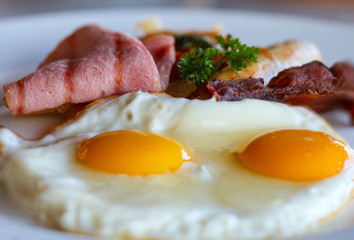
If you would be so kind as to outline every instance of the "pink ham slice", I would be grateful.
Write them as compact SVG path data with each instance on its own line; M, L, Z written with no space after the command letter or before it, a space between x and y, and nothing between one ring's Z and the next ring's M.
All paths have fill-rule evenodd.
M3 84L6 103L13 115L28 113L57 107L67 103L81 103L112 95L119 94L141 90L147 92L162 92L166 86L165 80L161 83L158 69L151 54L141 41L122 33L118 33L95 25L88 25L77 30L61 42L54 51L50 53L35 72L14 83ZM165 58L160 56L156 60Z
M159 74L161 83L164 91L168 86L171 70L173 65L175 61L175 49L174 45L175 45L174 39L171 35L166 35L160 34L162 35L155 35L147 38L142 41L145 46L149 51L153 57L155 61Z

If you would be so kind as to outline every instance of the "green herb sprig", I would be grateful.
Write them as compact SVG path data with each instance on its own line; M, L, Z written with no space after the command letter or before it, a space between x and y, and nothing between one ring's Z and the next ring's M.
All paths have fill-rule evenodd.
M222 35L217 35L215 38L220 45L222 51L216 47L200 48L195 48L191 50L189 54L183 55L177 64L181 78L186 80L190 80L197 85L207 81L212 75L216 73L226 58L228 59L226 63L235 71L239 71L247 66L250 60L255 63L257 62L257 56L260 52L260 50L253 46L250 47L245 44L242 44L238 38L234 38L228 33L226 41ZM218 61L216 62L212 59L221 54L222 54Z

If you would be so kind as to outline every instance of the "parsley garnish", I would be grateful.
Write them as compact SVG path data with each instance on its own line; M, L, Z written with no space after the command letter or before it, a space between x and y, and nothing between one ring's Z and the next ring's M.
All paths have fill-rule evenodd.
M190 53L182 56L177 64L181 78L186 80L190 80L197 85L198 85L208 80L212 75L216 73L226 58L228 59L227 63L233 70L238 71L246 67L249 61L257 63L257 56L260 52L260 50L253 46L250 47L245 44L241 44L238 38L234 38L229 34L225 40L221 35L217 35L215 38L223 51L215 47L201 48L193 48ZM212 59L221 54L222 52L220 59L216 62Z
M177 64L179 68L180 75L182 79L188 80L192 80L195 84L199 84L204 82L214 73L215 67L215 63L211 60L215 57L218 56L221 52L219 49L213 47L205 49L200 48L196 48L192 49L190 53L182 56Z

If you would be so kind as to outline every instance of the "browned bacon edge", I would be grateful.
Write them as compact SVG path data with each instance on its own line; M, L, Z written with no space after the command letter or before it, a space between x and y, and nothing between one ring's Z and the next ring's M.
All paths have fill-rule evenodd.
M262 78L255 79L253 78L244 79L240 81L223 81L219 80L209 81L206 86L209 91L217 101L238 101L247 98L281 102L291 105L304 106L312 109L318 112L324 112L332 109L338 106L344 106L349 109L354 121L354 65L342 62L335 63L329 70L325 65L318 61L314 61L299 67L292 67L282 71L270 81L266 87Z

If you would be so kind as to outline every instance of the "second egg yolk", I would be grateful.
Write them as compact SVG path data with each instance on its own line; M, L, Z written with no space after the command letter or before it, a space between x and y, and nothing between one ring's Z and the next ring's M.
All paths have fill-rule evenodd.
M80 163L100 171L115 174L139 175L144 176L152 174L159 174L179 169L183 162L191 159L191 155L188 149L178 142L170 138L145 131L139 130L119 130L101 134L87 140L80 144L77 153L77 158Z
M273 177L287 180L300 181L320 180L334 175L340 172L349 156L346 145L324 133L307 130L281 130L266 134L252 141L243 152L239 154L239 159L242 164L248 168L258 173Z

